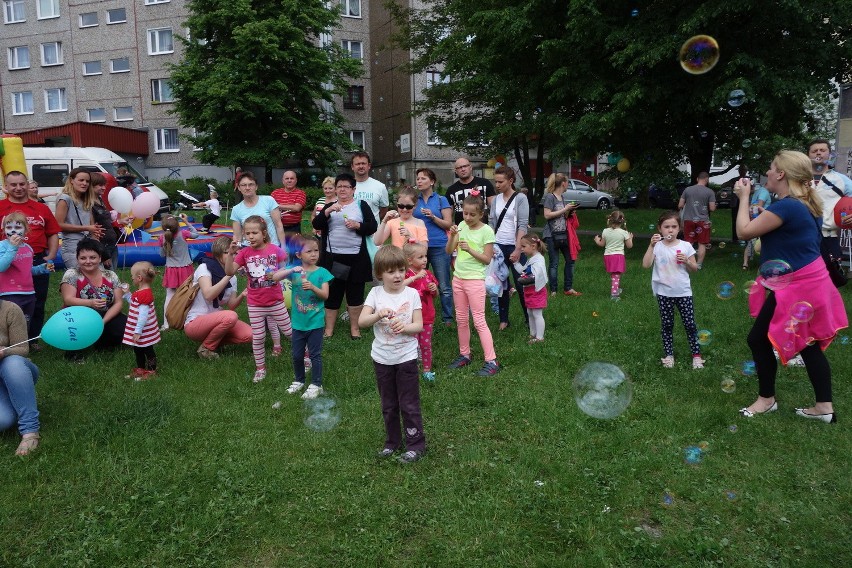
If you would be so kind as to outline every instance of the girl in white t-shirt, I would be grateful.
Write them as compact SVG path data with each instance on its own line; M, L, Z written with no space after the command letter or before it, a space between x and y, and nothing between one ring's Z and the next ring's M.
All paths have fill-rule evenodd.
M677 212L666 212L660 216L658 223L659 232L652 236L650 245L643 258L643 268L653 267L652 278L652 290L658 301L661 320L661 334L665 356L660 360L665 368L672 368L674 364L674 346L673 342L674 308L677 307L687 334L693 358L692 369L702 369L705 361L701 357L694 314L694 308L689 273L698 270L694 249L690 243L678 240L677 235L680 229L680 222Z
M386 430L386 441L378 456L387 459L402 447L403 441L400 426L401 419L405 437L405 452L398 457L399 462L411 463L420 459L426 450L426 441L423 429L419 390L418 345L417 336L423 329L421 302L418 292L413 288L406 286L405 277L407 262L402 250L391 245L384 245L377 251L374 262L374 274L383 284L371 289L364 303L358 322L361 328L373 326L375 335L371 351Z
M594 239L597 245L605 248L604 255L604 267L611 277L611 300L619 301L621 295L620 278L626 269L625 248L633 248L633 235L625 230L626 221L622 211L615 210L608 217L608 226L600 235L596 235Z

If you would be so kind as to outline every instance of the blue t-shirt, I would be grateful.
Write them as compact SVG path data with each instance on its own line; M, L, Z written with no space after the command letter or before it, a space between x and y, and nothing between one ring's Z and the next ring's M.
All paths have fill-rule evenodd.
M760 237L762 246L761 254L763 261L780 259L786 261L794 271L806 266L820 256L821 231L822 219L813 216L807 207L798 199L791 197L787 197L771 204L767 210L780 217L784 223L780 227Z
M312 290L302 290L303 278L307 277L308 281L318 288L322 288L323 283L332 281L333 276L328 270L322 267L318 267L310 273L295 273L290 276L292 284L291 320L293 329L301 331L311 331L325 326L325 317L324 300L320 299Z
M758 205L760 201L764 201L762 206L764 209L768 208L772 201L771 194L766 188L761 185L757 185L751 199L750 204L753 205Z
M450 208L449 202L445 196L441 196L433 191L429 199L424 201L422 193L418 198L415 208L413 212L413 216L424 221L426 226L429 245L430 248L435 247L444 248L448 241L446 230L441 228L431 219L423 215L420 211L421 208L427 208L431 211L433 216L442 219L442 209Z
M272 244L280 245L275 225L271 216L272 211L278 209L278 204L271 196L265 195L260 195L256 204L252 207L245 206L245 202L241 202L232 208L230 219L236 221L242 226L247 218L253 215L257 215L261 217L266 221L269 237Z

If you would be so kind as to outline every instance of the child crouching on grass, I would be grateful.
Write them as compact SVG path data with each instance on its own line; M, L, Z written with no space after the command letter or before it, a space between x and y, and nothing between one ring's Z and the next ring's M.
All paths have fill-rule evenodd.
M405 451L397 459L404 464L418 461L426 451L426 440L423 430L420 400L417 356L418 344L416 337L423 329L420 297L416 290L405 285L406 259L402 249L387 244L377 251L374 261L374 272L381 285L372 288L365 301L358 323L361 328L373 326L375 335L371 351L382 408L386 432L386 440L383 448L377 455L382 458L391 457L401 447L400 415L405 433Z
M403 252L406 258L408 265L405 282L406 286L413 288L418 292L421 302L423 329L417 336L423 371L423 379L431 382L435 380L435 374L432 370L432 337L435 315L434 298L438 292L438 282L434 275L426 269L427 261L427 246L417 243L408 243L403 248Z

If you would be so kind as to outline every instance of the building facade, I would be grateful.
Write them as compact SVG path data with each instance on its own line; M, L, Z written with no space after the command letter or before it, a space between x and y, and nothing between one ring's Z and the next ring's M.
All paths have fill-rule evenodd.
M187 2L181 0L0 0L3 8L0 48L7 58L0 71L0 130L9 133L33 133L79 122L93 123L147 133L148 155L127 156L152 179L201 177L230 178L231 171L197 162L192 144L182 136L192 133L179 127L177 117L170 114L174 101L168 81L168 65L180 62L182 45L177 37L186 35ZM427 130L424 120L411 116L412 106L432 80L442 80L437 71L419 76L406 74L402 66L410 59L407 51L387 49L394 25L381 0L329 0L341 5L340 26L319 42L337 42L364 64L364 71L335 102L345 120L345 128L352 142L372 153L376 177L389 184L412 183L417 167L432 167L444 185L452 182L452 162L458 154L444 147ZM68 138L53 134L38 143L68 146ZM348 157L342 157L346 170Z

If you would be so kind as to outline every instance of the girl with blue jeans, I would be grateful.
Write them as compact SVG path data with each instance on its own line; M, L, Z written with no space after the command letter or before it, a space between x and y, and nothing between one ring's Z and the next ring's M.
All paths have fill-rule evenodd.
M27 327L23 312L18 306L8 301L0 301L0 346L16 345L0 349L0 431L8 429L16 423L22 438L15 455L27 455L39 446L39 415L36 404L35 385L39 374L37 367L25 357L30 352L27 340Z

